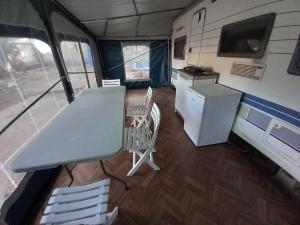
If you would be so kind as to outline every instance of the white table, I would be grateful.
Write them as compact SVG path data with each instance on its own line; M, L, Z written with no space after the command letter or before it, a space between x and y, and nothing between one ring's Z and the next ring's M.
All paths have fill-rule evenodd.
M99 160L105 175L109 176L123 183L127 189L126 182L106 172L102 160L112 158L121 152L123 148L124 115L125 93L125 87L109 87L84 90L76 99L59 114L38 134L23 148L11 164L11 167L14 172L27 172L58 167L60 164L65 166L70 163L78 163ZM73 181L73 177L70 170L66 167L68 173Z

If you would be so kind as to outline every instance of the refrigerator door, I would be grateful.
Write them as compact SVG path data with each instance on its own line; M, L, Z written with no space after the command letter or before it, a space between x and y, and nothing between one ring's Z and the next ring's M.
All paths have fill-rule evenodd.
M202 121L205 105L205 98L199 94L190 89L189 88L186 94L186 105L185 114L184 129L195 145L198 145L200 133L201 131Z

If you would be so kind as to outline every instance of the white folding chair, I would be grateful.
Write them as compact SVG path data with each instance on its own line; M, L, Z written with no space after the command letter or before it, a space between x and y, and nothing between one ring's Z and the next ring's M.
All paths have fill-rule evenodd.
M107 207L110 179L106 179L100 181L85 185L81 186L68 187L62 188L58 188L54 190L42 217L40 223L49 225L66 224L79 225L83 224L96 225L111 225L117 216L118 212L117 206L111 213L107 213Z
M149 121L149 126L131 127L125 128L124 143L124 147L128 150L133 153L133 162L132 169L128 172L127 176L132 176L140 167L144 162L150 166L155 170L161 169L155 164L153 156L153 152L156 152L155 148L154 148L159 128L160 122L160 113L159 109L154 102L151 111L151 119L153 122L153 131L149 136L150 123Z
M148 88L144 104L140 105L128 105L127 110L127 116L132 117L133 117L133 122L131 123L135 126L134 127L140 126L147 121L145 119L150 110L152 98L152 89L153 88L149 87Z
M120 86L121 84L120 79L116 79L108 80L103 79L102 82L102 87L107 87Z

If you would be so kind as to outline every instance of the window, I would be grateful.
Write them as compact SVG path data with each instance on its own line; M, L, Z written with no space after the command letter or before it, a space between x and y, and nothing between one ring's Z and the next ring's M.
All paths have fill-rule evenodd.
M148 80L149 78L150 53L150 49L149 44L140 44L126 43L122 43L123 56L124 60L124 64L126 79L128 81L133 80Z
M183 60L185 59L186 45L186 36L181 36L183 37L176 38L174 41L174 59L179 59Z
M295 49L292 59L288 68L288 72L289 74L298 75L300 76L300 34L299 36L296 48Z
M25 38L0 38L0 131L18 114L51 86L60 79L52 53L50 46L40 40ZM59 84L41 99L6 130L0 136L0 184L0 207L8 196L13 192L24 176L24 174L16 174L10 170L10 164L22 146L26 143L62 109L67 105L67 100L61 81Z
M271 34L276 15L275 13L271 13L260 16L240 21L230 24L225 25L222 27L221 34L219 41L218 51L217 56L222 57L252 58L259 58L263 57L266 48Z
M64 60L67 70L73 89L75 96L79 94L83 89L90 87L97 87L95 76L95 74L92 57L91 50L88 44L83 42L67 41L61 41L61 48Z

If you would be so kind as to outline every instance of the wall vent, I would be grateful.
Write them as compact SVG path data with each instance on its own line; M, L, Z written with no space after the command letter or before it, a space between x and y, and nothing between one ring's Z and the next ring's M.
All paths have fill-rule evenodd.
M231 72L232 75L234 75L246 77L258 80L260 80L262 77L265 69L265 65L259 64L255 64L239 63L235 63L235 61L232 65Z
M246 105L242 103L239 105L238 117L239 116L245 119L246 119L250 110L250 106Z
M273 118L264 113L254 109L255 108L251 108L247 116L247 121L248 121L257 126L263 130L265 131L267 130L272 119Z

